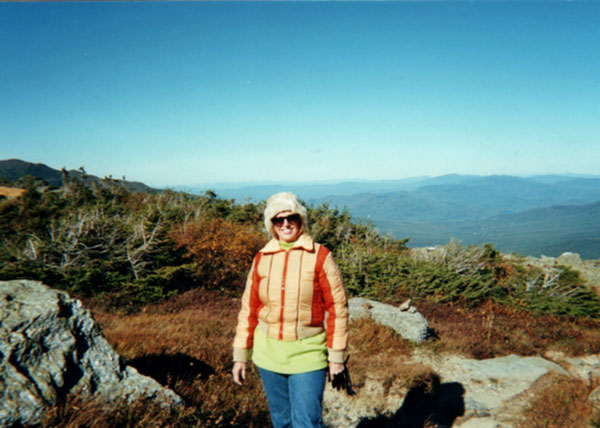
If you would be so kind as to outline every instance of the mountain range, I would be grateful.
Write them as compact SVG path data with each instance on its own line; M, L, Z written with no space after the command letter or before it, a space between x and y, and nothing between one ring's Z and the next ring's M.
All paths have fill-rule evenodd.
M491 241L498 250L536 256L546 255L555 257L564 252L576 252L586 259L600 259L600 176L564 175L543 175L524 177L499 175L485 176L451 174L437 177L415 177L399 180L373 181L337 181L302 183L229 183L187 187L181 186L176 189L199 195L209 189L215 191L220 198L234 199L239 202L264 200L276 192L287 190L294 192L309 205L327 204L349 211L355 220L372 222L380 231L401 239L409 237L409 247L442 245L453 239L464 245L480 245ZM54 186L62 185L62 173L43 164L36 164L13 159L0 161L0 177L15 181L27 174L35 176ZM119 181L133 191L156 191L142 183ZM68 174L81 174L78 170Z
M267 184L247 186L218 185L213 188L219 196L239 200L263 200L277 191L290 190L310 204L328 203L341 209L346 208L356 220L367 220L376 225L380 231L398 238L410 238L409 246L416 247L442 245L454 238L464 245L492 243L501 251L537 256L557 256L564 252L576 252L586 259L600 258L600 176L562 175L544 175L525 177L499 175L483 176L451 174L437 177L416 177L402 180L384 181L354 181L342 182Z

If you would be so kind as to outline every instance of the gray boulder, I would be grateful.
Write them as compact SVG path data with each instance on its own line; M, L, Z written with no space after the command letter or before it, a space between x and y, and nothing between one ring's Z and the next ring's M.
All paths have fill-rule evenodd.
M467 359L456 356L447 357L440 365L438 371L444 378L459 382L466 387L465 399L467 412L471 410L475 413L479 413L482 408L492 413L496 412L501 406L527 390L539 379L550 372L554 372L568 377L568 372L559 365L538 356L532 357L522 357L515 355L492 359L482 360Z
M405 356L399 356L398 361L407 364L416 364L426 366L439 375L441 382L431 396L423 396L417 401L408 399L411 392L404 386L402 378L394 380L391 385L385 375L378 378L368 377L352 397L333 389L328 383L324 395L324 421L329 428L347 428L383 426L405 426L396 424L398 414L410 415L419 413L423 408L434 403L443 403L442 407L437 408L438 416L445 415L449 416L453 410L461 410L453 414L457 417L450 426L464 428L517 428L518 419L527 403L527 397L531 396L537 381L550 373L556 373L563 376L569 376L568 372L558 364L541 357L522 357L514 355L486 360L475 360L447 354L434 354L416 351L408 360ZM363 422L380 415L384 417L381 425ZM599 388L591 393L590 401L596 400L600 393Z
M394 306L363 298L353 298L348 301L349 309L349 317L351 321L360 318L371 318L376 322L383 325L389 326L404 338L415 342L420 343L427 338L428 330L428 322L409 302L405 302L402 309Z
M582 266L583 262L579 254L570 252L566 252L562 254L557 258L557 262L560 264L576 268Z
M124 364L122 359L105 339L89 311L84 308L79 300L73 299L66 294L34 281L0 281L0 426L35 425L40 423L47 408L55 403L57 399L72 393L78 393L85 397L113 402L119 400L131 401L143 397L157 400L166 405L183 403L180 397L151 378L141 375L133 368Z

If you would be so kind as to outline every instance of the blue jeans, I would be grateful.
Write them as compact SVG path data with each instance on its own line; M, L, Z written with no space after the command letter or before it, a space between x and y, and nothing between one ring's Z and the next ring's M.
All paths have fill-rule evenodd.
M258 368L269 406L272 424L276 428L322 428L322 401L326 375L326 369L297 374L281 374Z

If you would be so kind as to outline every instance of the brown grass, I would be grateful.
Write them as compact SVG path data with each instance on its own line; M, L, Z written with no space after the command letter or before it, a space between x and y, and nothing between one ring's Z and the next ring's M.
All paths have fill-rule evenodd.
M525 411L519 423L519 428L587 428L598 426L598 419L588 398L591 392L598 386L598 382L587 383L581 380L563 377L556 375L551 377L549 386L535 396Z
M134 314L117 313L89 304L107 339L128 363L173 389L185 399L186 406L171 410L140 403L129 406L111 408L95 403L77 401L76 397L51 409L44 427L154 427L260 427L268 425L268 408L257 371L250 365L245 387L236 387L231 380L231 346L240 301L214 291L193 290L161 304L144 307ZM600 324L596 321L578 321L547 317L537 317L489 303L472 309L420 302L419 309L428 320L436 336L420 346L433 352L450 352L478 358L482 358L512 354L529 355L540 354L547 350L558 350L574 355L600 351ZM404 389L425 388L438 376L427 366L412 363L410 358L415 346L404 340L391 329L369 320L357 320L350 325L350 359L348 365L355 389L360 390L368 376L382 382L384 386ZM584 402L576 388L588 390L584 385L563 381L559 384L571 392L557 395L556 400ZM580 416L588 410L575 407L574 412Z
M465 308L457 306L419 302L419 309L428 321L435 337L426 344L434 351L444 351L480 359L515 354L525 356L542 354L547 351L560 351L573 356L600 352L600 320L579 320L550 316L538 316L489 302L475 308Z
M421 388L428 389L432 383L432 379L440 379L429 366L409 361L413 351L413 346L389 327L380 325L369 319L358 319L350 324L350 344L349 348L350 358L348 365L354 388L358 390L365 385L367 377L375 379L383 384L385 393L389 392L391 388L407 391L413 388Z
M25 191L24 189L18 188L0 186L0 196L4 196L8 198L9 199L13 199L18 197L22 195Z
M145 428L176 427L188 417L190 412L184 409L166 409L150 402L138 401L130 405L120 404L109 406L104 403L93 401L83 400L77 396L70 396L67 401L51 408L46 415L43 426L50 428L75 428L82 427L107 428L111 427L130 428Z
M123 314L109 313L97 308L94 315L107 339L129 364L174 390L185 399L186 405L176 411L152 407L146 412L143 404L118 408L108 408L89 402L79 404L77 411L72 410L72 403L63 403L54 407L50 413L46 427L54 426L59 414L62 427L76 427L91 426L101 428L119 426L202 427L208 426L221 427L263 427L268 419L268 409L257 372L251 366L244 387L236 387L231 379L231 348L239 301L223 297L215 292L203 292L196 290L161 305L143 308L138 314ZM88 424L85 420L92 420L94 424Z

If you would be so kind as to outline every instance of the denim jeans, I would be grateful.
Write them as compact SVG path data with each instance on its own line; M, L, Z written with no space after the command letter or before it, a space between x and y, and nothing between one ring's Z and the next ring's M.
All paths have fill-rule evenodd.
M271 420L274 428L323 428L322 417L322 401L326 375L326 369L297 374L281 374L258 368L260 374L267 399L271 416Z

